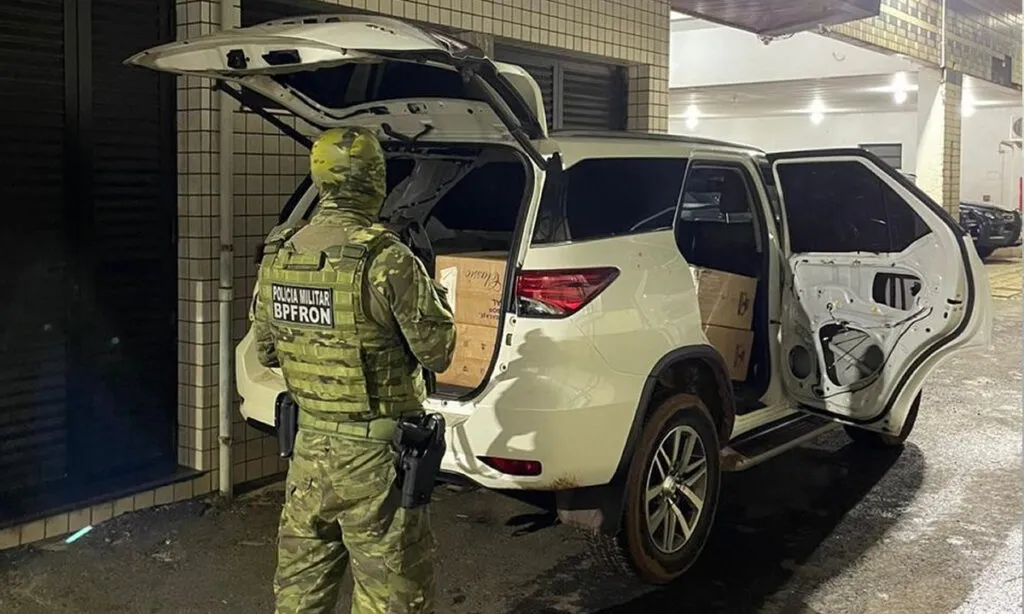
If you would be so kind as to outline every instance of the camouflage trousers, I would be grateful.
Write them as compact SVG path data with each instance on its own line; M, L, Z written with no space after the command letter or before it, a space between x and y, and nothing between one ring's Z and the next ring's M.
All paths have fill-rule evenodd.
M277 614L326 614L334 612L345 567L351 562L353 579L352 614L429 614L433 612L434 578L431 558L434 542L426 506L410 510L399 507L399 491L394 487L396 454L388 442L300 430L287 476L286 496L279 527L278 563L274 583Z

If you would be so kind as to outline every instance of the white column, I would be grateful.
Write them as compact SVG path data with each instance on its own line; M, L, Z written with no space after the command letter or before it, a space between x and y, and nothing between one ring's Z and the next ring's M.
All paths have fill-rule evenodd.
M962 74L953 71L923 68L918 72L918 139L916 173L918 185L956 218L958 214L960 191Z

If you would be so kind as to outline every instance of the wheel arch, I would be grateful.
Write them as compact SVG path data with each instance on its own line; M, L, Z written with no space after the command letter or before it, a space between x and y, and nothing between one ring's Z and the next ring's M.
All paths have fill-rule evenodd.
M736 408L732 385L724 358L716 349L709 345L695 345L676 349L663 356L652 369L645 382L618 464L610 482L605 485L556 492L556 504L562 522L609 535L617 533L621 524L626 484L630 462L651 411L655 409L661 400L674 393L689 392L701 398L713 416L721 447L729 440L735 420Z

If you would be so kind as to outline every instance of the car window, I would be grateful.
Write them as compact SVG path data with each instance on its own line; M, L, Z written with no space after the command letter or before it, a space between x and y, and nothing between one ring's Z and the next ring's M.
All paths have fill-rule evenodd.
M548 196L542 201L538 218L546 221L535 229L533 244L541 244L559 240L582 241L671 229L686 167L686 158L604 158L585 160L570 167L563 175L564 184L562 193L553 198ZM553 234L552 228L564 229L565 233ZM557 220L565 224L553 223L549 220Z
M695 266L712 268L742 275L757 276L762 264L761 250L754 213L756 200L749 174L741 167L733 164L705 163L695 162L686 176L675 230L677 245L688 263Z
M710 166L695 166L687 176L683 191L679 220L716 221L727 223L745 222L750 224L753 219L753 201L748 183L741 171L734 167Z
M852 252L893 253L902 251L931 231L908 203L866 165L856 161L807 162L779 163L778 169L789 230L790 249L794 253L821 252Z

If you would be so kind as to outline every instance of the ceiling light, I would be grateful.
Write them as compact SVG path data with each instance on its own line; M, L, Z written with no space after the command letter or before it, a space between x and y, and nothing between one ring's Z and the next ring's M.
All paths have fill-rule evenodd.
M907 92L909 88L906 75L904 72L899 72L894 74L891 89L896 104L902 104L907 101L908 96Z
M824 119L825 111L825 105L820 99L816 99L811 105L810 110L810 119L812 123L816 125L821 123Z
M686 127L690 130L694 130L698 124L699 120L700 112L697 106L691 103L687 108L684 113Z

